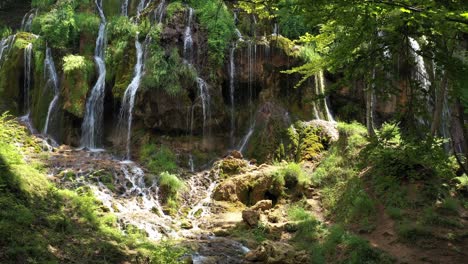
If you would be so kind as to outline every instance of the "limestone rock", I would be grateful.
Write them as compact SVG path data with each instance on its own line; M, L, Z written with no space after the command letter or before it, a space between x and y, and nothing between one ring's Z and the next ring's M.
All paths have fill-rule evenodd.
M262 200L258 202L253 206L249 209L260 211L264 211L268 210L272 208L272 201L270 200Z
M251 251L244 256L247 261L252 261L265 263L272 264L280 263L284 264L303 263L308 263L308 258L306 253L302 251L296 252L292 246L286 243L278 242L266 241L261 245L254 250Z
M257 226L260 219L260 214L258 211L250 209L245 209L247 210L242 211L242 218L245 223L252 227Z

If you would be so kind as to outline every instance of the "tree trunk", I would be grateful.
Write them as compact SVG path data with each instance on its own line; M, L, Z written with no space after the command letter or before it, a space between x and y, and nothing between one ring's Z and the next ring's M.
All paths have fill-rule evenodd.
M434 112L431 127L431 134L433 137L436 136L441 123L443 107L444 105L444 101L446 94L448 83L448 81L447 72L444 72L443 80L442 81L437 93Z

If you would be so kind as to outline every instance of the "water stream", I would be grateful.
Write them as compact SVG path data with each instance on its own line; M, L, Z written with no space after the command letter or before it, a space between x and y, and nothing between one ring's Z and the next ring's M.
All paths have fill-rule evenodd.
M26 13L22 20L21 27L21 31L28 32L32 31L31 30L32 23L33 19L37 16L38 10L39 9L31 9L30 11Z
M143 72L143 50L142 45L139 40L137 35L135 41L136 53L137 61L135 65L134 70L133 78L131 82L125 91L124 95L122 99L122 104L118 123L120 127L126 128L126 156L125 158L129 160L131 157L131 130L133 118L133 111L137 92L140 86L141 79Z
M98 36L96 41L95 54L95 61L98 71L98 79L91 91L91 93L86 103L86 107L82 127L81 146L91 149L95 149L99 143L103 118L103 114L105 90L106 69L105 62L106 34L106 20L102 6L102 0L95 0L96 6L101 19L101 22L99 26Z
M46 85L52 89L54 96L49 105L45 123L43 130L43 134L49 134L50 124L53 121L57 111L58 111L57 106L59 98L59 83L57 74L51 50L48 46L46 49L46 56L44 62L44 73L46 81Z
M166 1L164 0L162 0L157 7L154 12L154 17L158 24L162 24L163 19L164 17L166 5Z
M193 17L193 8L189 7L188 12L187 25L184 34L184 44L183 51L185 62L191 65L193 62L193 53L192 55L193 42L191 26Z

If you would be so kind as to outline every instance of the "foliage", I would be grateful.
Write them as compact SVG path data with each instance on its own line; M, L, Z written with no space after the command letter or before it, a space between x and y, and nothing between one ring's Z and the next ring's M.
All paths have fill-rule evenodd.
M174 17L175 14L184 10L185 10L185 6L183 5L181 1L171 1L167 6L166 11L166 15L169 19L170 18Z
M299 206L295 205L288 210L288 218L294 221L298 221L297 225L297 229L292 240L297 246L305 250L311 255L312 263L394 263L387 255L372 248L367 241L359 237L345 231L343 227L339 225L328 227L315 219L312 215L303 208Z
M169 95L172 96L178 96L182 91L182 87L187 87L194 86L195 84L196 73L194 68L190 65L182 62L177 49L172 49L170 53L166 54L165 50L158 45L152 45L150 56L146 62L146 73L143 79L143 86L147 89L161 89Z
M176 157L169 147L162 145L158 147L155 143L149 143L142 146L140 150L140 159L153 174L159 174L163 172L167 172L172 173L176 171L177 169Z
M159 175L159 185L163 194L163 201L167 206L167 208L170 214L173 215L176 213L179 207L178 203L179 199L179 193L186 187L184 182L177 177L177 175L168 173L166 170Z
M58 5L54 7L51 11L35 18L32 25L32 31L37 34L42 36L47 39L48 43L52 46L58 48L67 48L77 36L78 30L75 19L74 12L74 8L69 1L60 1Z
M89 84L94 73L94 64L90 60L83 56L77 55L66 55L63 59L63 67L64 77L61 92L64 100L63 104L63 108L70 113L78 117L82 117L84 114L84 110L86 102L86 97L90 88Z
M300 165L296 163L288 163L281 166L278 170L274 172L274 179L279 185L287 187L289 189L295 188L297 186L303 188L310 184L310 179L306 173L302 169Z
M375 173L381 176L391 176L401 180L428 180L432 179L439 180L451 180L455 177L451 162L449 158L445 153L443 149L443 141L438 139L430 138L422 140L418 139L406 138L402 136L398 125L394 124L384 124L378 133L376 138L369 144L363 154L366 161L366 166L372 165Z
M224 3L224 1L218 0L208 0L204 1L190 0L189 3L196 10L197 16L201 24L206 30L208 34L208 53L211 64L215 69L224 63L225 54L234 35L235 26L233 17Z
M327 147L329 138L320 130L322 129L304 122L297 122L287 129L286 136L287 141L280 145L280 149L277 150L277 159L279 160L283 159L290 160L297 162L308 160L310 161L318 158L319 154Z
M82 70L86 69L87 65L85 57L78 55L68 55L64 57L63 58L63 69L65 73L69 73L76 70Z

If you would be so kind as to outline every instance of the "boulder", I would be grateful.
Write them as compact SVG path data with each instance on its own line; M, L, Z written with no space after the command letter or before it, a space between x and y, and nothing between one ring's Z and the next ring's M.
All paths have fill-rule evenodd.
M263 200L259 201L253 206L249 209L260 211L264 211L268 210L272 208L272 201L270 200Z
M244 222L248 225L252 227L257 226L260 219L260 214L258 211L250 209L245 209L247 210L242 211L242 218Z
M254 250L251 251L244 256L247 261L259 262L271 264L279 264L308 263L308 259L307 254L303 251L296 252L293 247L286 243L280 242L266 241L261 245Z
M231 156L236 159L243 159L243 156L241 152L237 150L233 150L230 154L230 156Z

